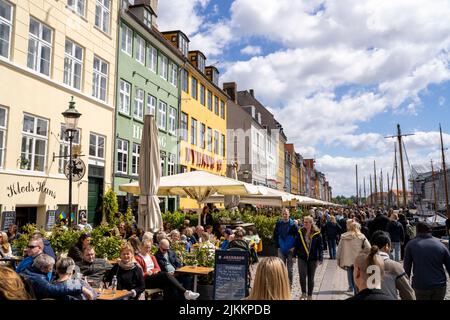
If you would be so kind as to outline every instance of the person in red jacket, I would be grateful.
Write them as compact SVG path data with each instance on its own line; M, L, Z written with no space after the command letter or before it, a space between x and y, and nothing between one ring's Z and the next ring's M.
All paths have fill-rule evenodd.
M166 272L162 272L154 255L151 254L152 245L153 245L152 241L149 239L142 242L139 252L135 257L136 261L141 267L144 273L145 287L149 289L160 288L164 290L164 299L179 299L183 297L188 300L193 300L198 298L200 294L185 289L174 276Z

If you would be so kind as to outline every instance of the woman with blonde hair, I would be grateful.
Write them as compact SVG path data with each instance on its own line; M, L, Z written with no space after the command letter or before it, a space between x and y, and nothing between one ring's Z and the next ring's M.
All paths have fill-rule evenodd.
M356 294L357 289L355 286L353 279L353 268L354 262L356 258L361 251L366 251L370 249L370 244L366 237L361 232L361 225L351 218L347 222L347 229L348 231L341 236L337 251L336 257L338 266L346 270L347 272L349 287L348 291L352 291Z
M277 257L268 257L261 260L258 265L255 276L252 290L250 294L247 298L247 300L291 300L291 293L288 275L286 267L283 261Z
M18 273L17 273L12 269L8 267L4 266L0 266L0 300L28 300L32 298L27 291L23 282Z
M3 258L10 258L12 255L12 249L10 244L8 241L8 237L7 233L3 232L0 232L0 257ZM0 264L2 263L1 261Z

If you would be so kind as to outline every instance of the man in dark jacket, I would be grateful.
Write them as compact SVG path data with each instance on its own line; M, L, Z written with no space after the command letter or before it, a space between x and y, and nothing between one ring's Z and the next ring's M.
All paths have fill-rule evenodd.
M388 225L390 221L388 217L387 216L382 214L378 209L376 216L373 220L371 220L368 226L369 230L370 237L368 238L371 238L374 233L379 230L386 231Z
M82 261L76 262L76 264L79 268L80 272L83 276L87 276L89 280L93 282L94 287L99 287L102 282L105 275L113 266L103 259L96 258L95 253L95 249L89 246L84 249L82 255Z
M275 244L278 249L278 257L281 258L287 267L290 284L292 287L293 269L293 253L294 249L295 241L298 231L298 227L290 217L289 209L285 208L282 213L282 218L277 221L274 231L273 237Z
M35 258L42 254L43 254L44 244L42 239L40 238L31 238L28 244L26 251L26 256L20 263L16 268L16 272L19 273L23 272L24 270L28 268L32 265ZM51 271L49 277L48 281L49 280L51 279Z
M396 261L400 261L401 253L401 245L404 243L405 239L405 234L404 229L402 225L398 220L398 216L395 212L391 216L391 220L387 227L387 232L389 233L393 250L393 254L395 262Z
M405 249L404 268L408 276L411 276L411 271L413 267L414 269L412 280L412 286L415 291L417 300L443 300L445 296L447 279L444 267L450 272L450 251L439 240L431 235L431 228L426 222L419 222L416 227L417 233L416 237L409 242Z

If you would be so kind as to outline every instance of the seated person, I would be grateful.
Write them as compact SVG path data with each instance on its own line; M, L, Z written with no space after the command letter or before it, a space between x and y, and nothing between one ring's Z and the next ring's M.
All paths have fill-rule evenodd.
M0 258L10 258L12 255L12 247L10 243L8 241L8 237L6 233L4 232L0 232ZM0 262L1 265L4 262Z
M204 227L202 226L197 226L195 229L195 231L193 235L194 239L195 237L196 242L200 242L201 235L204 231Z
M58 260L56 264L56 272L59 278L53 283L57 286L64 286L69 287L82 286L90 290L91 294L92 295L88 296L83 293L76 296L68 295L64 297L60 297L57 299L74 300L91 300L96 298L96 294L92 287L82 279L77 278L73 277L76 265L73 259L69 257L63 257Z
M88 232L92 231L92 227L91 225L87 223L87 221L86 217L81 217L80 222L78 225L79 230L84 230Z
M224 232L224 236L225 238L221 244L220 247L221 250L227 250L230 241L230 237L233 233L231 229L227 228Z
M192 245L196 243L197 243L197 239L193 236L194 232L192 227L188 227L187 229L186 227L185 233L187 242L188 242Z
M16 272L19 273L23 272L23 271L31 266L35 258L43 253L44 244L42 238L31 238L28 244L27 249L25 249L25 254L24 252L25 257L19 264L16 268ZM51 275L50 274L49 280L51 279Z
M68 257L72 258L75 262L78 262L82 260L82 252L85 247L89 246L91 239L91 238L90 234L86 233L82 234L81 234L77 242L74 246L69 249L68 253Z
M141 244L139 253L135 257L136 260L141 267L144 273L145 287L150 289L159 288L164 289L164 299L170 300L173 299L178 299L184 296L185 299L190 300L198 298L199 294L185 289L175 277L169 273L165 272L162 272L155 257L151 254L152 244L152 240L146 240Z
M20 276L12 269L4 265L0 265L0 300L29 300L34 297L27 292L26 287Z
M32 234L31 238L42 239L44 245L43 252L44 253L48 255L49 255L56 260L56 256L54 250L51 245L49 240L45 239L41 232L37 231L36 231Z
M138 300L145 289L145 285L143 272L141 268L137 263L134 257L135 255L133 247L128 243L121 246L120 253L120 259L117 264L113 266L111 270L107 273L105 278L105 282L111 283L114 276L118 277L117 278L117 290L127 290L132 292L132 299Z
M83 249L82 260L76 263L80 270L80 272L83 276L87 276L92 283L93 287L100 287L102 283L103 279L105 275L112 267L105 259L96 258L95 253L95 249L89 246Z
M168 237L172 244L173 243L178 243L181 239L181 235L179 231L174 229L170 232Z
M228 250L238 250L249 251L250 253L250 248L248 243L244 238L245 234L243 230L239 229L240 230L235 231L234 236L234 240L230 241L229 245L228 246Z
M41 254L35 258L31 267L24 270L21 275L26 281L30 281L36 298L38 299L51 298L60 298L69 295L76 296L82 293L86 295L89 299L93 299L92 293L88 288L79 283L72 286L64 285L56 285L49 282L47 274L52 271L55 263L54 259L48 255L44 254Z

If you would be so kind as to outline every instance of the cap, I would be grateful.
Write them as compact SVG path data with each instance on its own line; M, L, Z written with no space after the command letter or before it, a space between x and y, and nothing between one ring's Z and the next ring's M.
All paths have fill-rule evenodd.
M225 229L224 233L228 235L234 234L232 233L234 232L230 229L229 228Z

